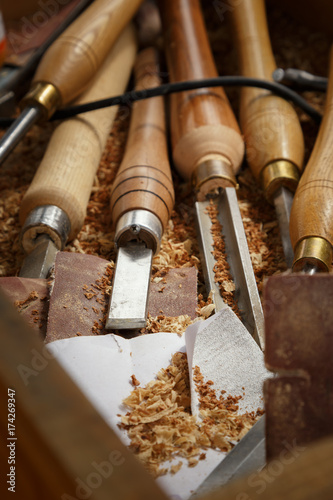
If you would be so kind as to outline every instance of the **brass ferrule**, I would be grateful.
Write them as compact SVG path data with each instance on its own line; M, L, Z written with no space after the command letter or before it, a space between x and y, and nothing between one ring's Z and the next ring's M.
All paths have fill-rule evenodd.
M302 272L307 265L315 266L320 271L325 272L329 272L331 268L333 256L333 252L331 244L323 238L319 237L308 237L300 240L296 246L295 250L293 266L293 272Z
M285 187L293 192L296 190L299 180L299 172L296 166L292 162L284 160L279 160L273 162L269 164L262 170L261 175L261 181L267 200L272 203L274 195L280 187Z
M43 112L43 119L47 120L51 117L56 110L60 107L61 103L61 96L57 88L53 85L49 83L41 82L35 82L30 90L22 100L20 105L22 109L23 108L31 106L38 106Z
M192 178L192 182L198 192L202 190L205 191L205 194L209 194L210 189L215 190L219 188L232 187L236 187L237 182L233 172L231 164L227 160L219 159L209 159L198 164L193 173ZM207 189L203 186L207 184Z

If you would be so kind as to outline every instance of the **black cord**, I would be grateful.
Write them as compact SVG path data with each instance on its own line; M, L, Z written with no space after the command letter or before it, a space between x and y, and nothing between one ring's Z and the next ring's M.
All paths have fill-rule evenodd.
M133 90L117 96L89 103L69 107L59 110L51 117L50 121L69 118L79 114L111 106L120 105L127 105L133 102L144 99L163 95L164 96L172 93L209 87L228 86L242 86L262 88L268 90L281 97L292 102L301 109L319 125L323 116L301 96L289 88L278 83L259 79L240 76L220 76L220 77L205 79L164 84L160 86L137 91ZM15 120L0 118L0 126L8 126Z

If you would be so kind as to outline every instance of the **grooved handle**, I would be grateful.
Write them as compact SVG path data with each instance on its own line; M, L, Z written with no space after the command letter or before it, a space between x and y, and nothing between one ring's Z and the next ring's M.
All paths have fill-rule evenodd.
M170 217L174 202L174 194L171 173L168 158L165 123L164 101L162 97L156 97L134 103L129 133L124 157L113 185L110 204L113 223L116 224L119 218L128 211L141 209L150 211L159 218L164 229ZM157 54L153 48L143 50L138 56L135 64L136 90L154 87L160 85L158 74Z
M325 238L333 247L333 144L332 140L333 120L333 47L331 47L330 58L330 64L328 88L323 120L321 124L314 148L296 191L291 212L290 223L290 234L292 243L294 248L301 239L312 236Z
M301 172L303 162L304 148L303 135L297 115L292 106L282 98L276 96L265 90L245 87L241 93L241 104L240 119L241 127L245 137L247 160L254 174L258 178L266 165L279 160L286 160L292 162ZM243 0L232 10L231 15L239 57L241 74L250 77L255 77L272 81L272 73L277 68L272 51L267 25L264 0Z
M33 81L50 83L56 87L60 93L63 105L73 100L86 88L105 58L114 42L136 11L142 0L95 0L92 4L54 43L46 52L39 65Z
M224 159L231 164L231 173L236 173L243 158L244 148L238 125L225 93L222 88L208 88L174 94L171 97L171 125L173 157L176 166L182 176L190 180L198 164L208 159ZM218 76L209 44L200 6L198 0L161 0L161 9L169 74L170 82L189 80L193 80Z
M71 222L71 232L69 238L74 238L81 228L86 214L86 210L94 179L105 144L118 107L110 107L86 113L62 122L57 128L53 134L45 154L32 182L23 199L20 212L20 219L22 224L30 211L37 206L48 204L58 206L66 212ZM89 88L77 102L80 103L93 101L122 93L126 88L134 61L137 47L135 33L132 26L128 26L120 36L107 59Z

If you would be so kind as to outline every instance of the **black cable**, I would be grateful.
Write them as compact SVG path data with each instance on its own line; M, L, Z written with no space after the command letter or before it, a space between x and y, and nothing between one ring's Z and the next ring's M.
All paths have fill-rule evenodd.
M268 90L281 97L292 102L301 109L317 123L321 123L322 115L303 98L298 94L289 88L278 83L259 79L240 76L220 76L220 77L205 79L164 84L160 86L137 91L133 90L117 96L89 103L69 107L59 110L51 117L50 121L69 118L79 114L111 106L118 105L127 105L133 102L144 99L163 95L164 96L172 93L209 87L228 86L242 86L262 88ZM0 118L0 126L9 126L14 120Z

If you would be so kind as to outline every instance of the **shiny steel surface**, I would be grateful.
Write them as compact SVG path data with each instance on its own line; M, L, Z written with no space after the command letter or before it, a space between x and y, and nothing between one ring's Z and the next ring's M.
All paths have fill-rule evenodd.
M205 480L190 498L196 499L217 489L224 485L231 480L246 476L261 470L266 465L265 434L265 417L263 416L228 454Z
M2 138L0 142L0 164L8 157L11 152L24 136L29 129L38 121L43 114L42 110L37 106L33 106L25 109L24 110L19 117L9 128Z
M153 250L153 255L159 251L163 228L159 218L149 211L139 209L141 210L134 210L127 212L119 218L116 229L115 238L116 245L119 247L125 246L130 241L144 242L147 247Z
M275 194L274 199L274 204L279 225L281 238L285 259L288 268L292 267L294 257L294 253L291 242L290 238L289 229L290 213L293 200L293 193L286 188L280 187Z
M118 251L116 267L113 283L112 292L106 324L106 329L126 329L141 328L146 325L148 296L149 289L153 254L153 251L145 246L144 243L134 243L128 243L126 247L120 247Z
M52 267L53 266L58 248L50 238L46 234L41 234L36 240L34 249L27 255L24 261L19 274L20 277L29 278L47 278Z
M63 210L54 205L41 205L41 206L34 208L27 217L22 229L22 247L29 253L34 246L34 241L39 234L46 233L52 238L59 249L63 248L68 238L71 227L69 218Z

